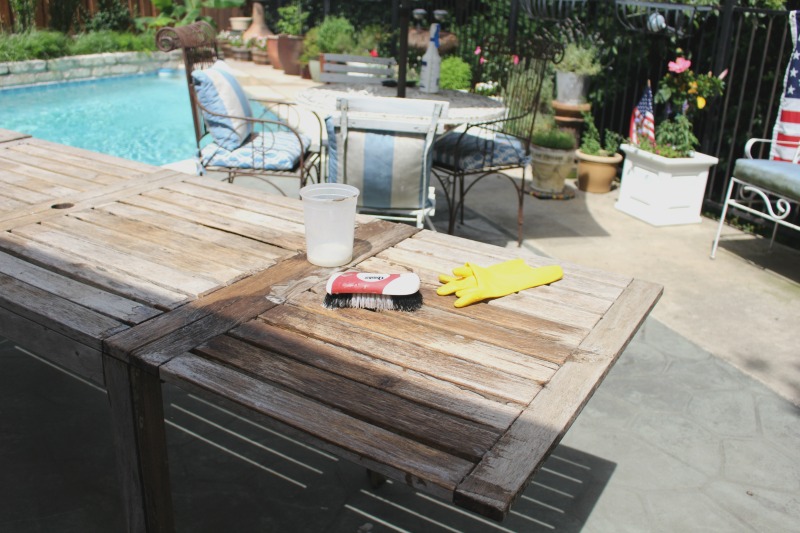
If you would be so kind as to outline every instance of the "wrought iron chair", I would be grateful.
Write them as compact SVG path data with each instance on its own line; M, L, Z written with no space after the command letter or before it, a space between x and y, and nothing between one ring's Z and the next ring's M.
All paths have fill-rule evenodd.
M298 179L300 188L309 180L319 181L321 174L322 121L317 115L284 101L255 100L251 102L236 79L233 71L219 57L213 28L202 20L183 27L167 27L157 31L156 40L159 49L165 52L182 49L198 152L199 174L208 171L222 171L232 183L237 176L251 176L261 178L285 195L283 190L271 177L288 177ZM310 113L313 127L308 128ZM306 132L299 128L301 124L306 126Z
M773 148L773 154L776 159L755 159L753 153L753 147L759 143L773 143L771 139L754 138L747 142L745 148L745 157L737 160L728 188L716 235L712 246L711 259L715 257L728 209L732 207L773 222L774 226L769 248L771 251L779 225L800 231L800 226L788 221L793 205L798 208L800 201L800 143L789 141L777 141L778 146ZM783 156L792 160L775 160Z
M449 211L448 233L453 234L458 214L463 224L464 198L471 188L484 177L495 174L506 176L516 189L518 200L518 246L522 241L526 167L531 163L530 150L531 136L540 104L541 89L548 63L560 61L563 56L563 45L541 38L521 39L512 48L504 37L486 38L480 49L482 60L476 73L476 79L481 79L483 69L494 68L492 73L487 72L500 87L500 94L508 110L506 118L462 126L441 137L434 145L434 161L433 172L445 190ZM503 172L514 169L522 169L522 180L517 180ZM467 186L465 182L468 177L473 178Z
M372 97L352 97L337 99L337 114L326 119L328 135L328 181L346 183L359 188L358 209L360 213L372 214L384 219L412 221L421 228L426 220L433 229L429 216L435 215L435 190L430 184L433 145L439 119L447 114L448 102L427 100Z

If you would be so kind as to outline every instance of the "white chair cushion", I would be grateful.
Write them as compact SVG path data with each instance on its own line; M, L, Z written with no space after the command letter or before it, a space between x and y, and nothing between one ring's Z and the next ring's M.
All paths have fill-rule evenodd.
M233 151L240 147L250 136L253 132L253 123L246 120L228 118L215 115L227 115L246 118L253 118L253 113L245 93L230 70L224 62L218 60L213 66L205 70L198 70L191 73L198 100L204 108L208 109L211 113L204 112L204 116L210 132L216 144L229 151Z

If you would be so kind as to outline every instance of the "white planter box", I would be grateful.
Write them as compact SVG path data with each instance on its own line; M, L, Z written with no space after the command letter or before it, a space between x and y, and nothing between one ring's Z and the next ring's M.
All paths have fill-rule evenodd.
M619 197L615 207L619 210L655 226L660 226L699 223L701 219L701 209L710 167L718 163L718 159L709 155L698 153L689 158L666 158L640 149L631 145L624 144L620 147L625 154Z

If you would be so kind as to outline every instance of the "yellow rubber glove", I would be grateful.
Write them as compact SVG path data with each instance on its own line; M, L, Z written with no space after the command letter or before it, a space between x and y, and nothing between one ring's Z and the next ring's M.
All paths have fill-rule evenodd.
M519 259L485 268L469 263L452 271L458 278L449 280L445 286L439 288L443 291L436 290L438 294L450 294L455 293L458 298L454 305L459 308L490 298L502 297L525 289L551 283L562 279L563 271L560 266L550 266L535 268L529 266Z

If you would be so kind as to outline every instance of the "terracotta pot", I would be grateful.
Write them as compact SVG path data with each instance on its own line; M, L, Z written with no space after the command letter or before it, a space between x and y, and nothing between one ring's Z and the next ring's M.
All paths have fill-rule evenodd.
M279 35L269 35L267 38L267 51L270 63L274 68L279 69L283 68L280 60L279 53Z
M278 52L281 64L285 73L289 75L300 75L300 67L299 58L303 50L303 37L284 34L280 34L278 41Z
M583 191L594 193L606 193L610 191L613 181L616 176L619 165L623 158L621 154L616 153L612 156L599 156L586 154L576 149L576 156L578 160L578 188Z
M258 49L252 49L251 51L253 63L263 65L269 64L269 57L267 51Z

